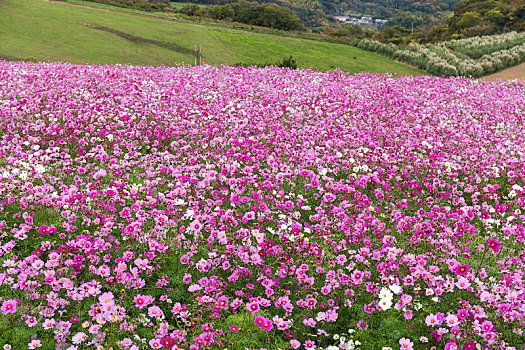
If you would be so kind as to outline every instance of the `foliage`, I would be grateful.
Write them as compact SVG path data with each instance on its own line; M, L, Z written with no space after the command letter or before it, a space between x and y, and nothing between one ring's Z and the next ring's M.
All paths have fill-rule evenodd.
M357 25L348 23L341 24L337 23L339 24L324 27L324 33L334 37L348 37L356 39L361 39L368 36L370 33Z
M33 56L28 56L23 59L24 62L30 62L37 63L39 62L37 58Z
M165 11L169 10L169 0L81 0L83 1L100 3L115 6L127 8L137 9L147 11Z
M286 68L297 69L297 64L295 59L294 59L291 54L289 57L285 57L280 61L278 61L274 63L240 63L235 64L234 66L243 67L262 67L260 68L276 66L274 67Z
M525 3L521 0L501 0L497 1L489 0L463 0L455 6L453 15L444 23L440 23L418 32L419 39L429 42L437 40L442 40L464 38L487 35L499 34L514 31L525 31Z
M379 32L373 34L372 39L385 43L399 44L403 43L403 38L407 36L410 32L405 27L400 25L394 26L389 26L385 28Z
M240 23L288 31L301 29L300 21L298 17L293 16L290 10L282 7L266 5L259 5L255 2L250 2L244 1L242 2L236 2L226 5L218 5L214 6L208 11L203 11L197 4L188 4L179 10L179 12L198 17L205 16L218 20L228 20Z
M199 5L194 4L190 3L187 3L187 4L178 10L181 13L183 13L190 16L201 17L205 14L204 13Z
M416 29L420 27L425 26L434 21L438 20L438 18L428 13L417 11L411 12L403 11L397 13L388 19L387 26L401 26L408 30L414 28Z

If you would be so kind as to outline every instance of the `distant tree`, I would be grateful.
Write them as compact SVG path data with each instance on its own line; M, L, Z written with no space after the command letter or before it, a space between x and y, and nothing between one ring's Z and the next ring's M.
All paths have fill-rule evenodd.
M465 12L461 18L457 23L456 26L460 29L465 29L473 27L475 25L479 22L481 17L479 13L475 12Z
M230 5L225 5L223 6L216 6L212 7L209 11L209 16L214 19L219 20L231 20L235 17L235 13L233 9Z
M448 24L444 23L445 24L441 24L430 27L428 30L423 32L423 38L425 42L433 42L446 40L445 39L449 30Z
M347 37L354 38L358 39L363 38L366 36L362 28L355 24L347 23L342 24L337 22L336 24L330 25L325 27L324 32L325 34L336 37Z
M182 7L179 11L181 13L188 14L186 15L197 17L201 17L203 16L203 12L200 6L196 4L190 3L188 3Z
M293 15L289 9L272 5L274 6L266 5L252 5L251 3L243 2L231 3L234 14L233 20L237 22L278 29L287 30L296 30L301 28L300 22L299 18Z
M402 26L406 29L411 30L413 26L416 30L420 27L428 24L438 19L432 15L428 13L420 12L410 12L404 11L396 14L389 19L386 26L396 26L398 25Z
M372 37L372 39L385 43L390 43L399 44L403 43L403 37L407 36L410 32L405 27L399 26L393 26L385 28L379 32L375 33Z

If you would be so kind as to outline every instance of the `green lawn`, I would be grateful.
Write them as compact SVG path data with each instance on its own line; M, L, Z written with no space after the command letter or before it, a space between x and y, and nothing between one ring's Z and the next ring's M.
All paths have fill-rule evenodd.
M154 65L174 65L180 62L192 64L194 60L192 54L174 51L152 43L133 42L113 33L88 27L85 25L105 27L137 37L178 46L186 49L193 49L195 45L202 45L203 61L211 64L260 63L276 61L293 54L300 68L314 67L322 71L336 67L351 73L364 71L387 72L410 75L425 74L422 71L375 54L347 45L262 33L210 24L202 24L151 17L124 11L119 11L99 6L84 8L77 3L46 2L41 0L0 0L0 58L25 58L32 55L41 61L65 61L75 63Z

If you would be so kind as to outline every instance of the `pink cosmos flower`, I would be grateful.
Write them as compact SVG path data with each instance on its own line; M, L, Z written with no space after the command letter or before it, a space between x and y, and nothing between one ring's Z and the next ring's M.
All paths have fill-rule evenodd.
M481 325L482 330L485 332L491 332L493 328L493 326L492 322L488 321L484 321Z
M43 346L42 345L42 344L40 340L32 340L28 345L28 349L35 349Z
M17 300L5 300L0 308L0 309L4 315L7 315L9 313L14 313L17 311L17 307L18 303Z
M149 341L149 345L154 349L159 349L163 347L160 340L158 339L152 339Z
M33 327L37 325L38 323L37 319L34 317L27 317L26 322L25 320L26 324L30 327Z
M201 330L204 332L208 332L213 330L213 324L209 323L206 323L201 326Z
M456 317L457 316L459 320L464 320L468 315L468 313L466 309L460 309L460 311L459 309L457 313Z
M364 307L364 311L365 313L369 313L369 314L374 310L373 305L372 303L368 304L365 304Z
M359 329L363 329L364 330L368 329L368 323L364 320L360 320L357 324L357 326Z
M88 337L85 333L81 332L79 332L72 338L73 344L79 344L86 340Z
M254 322L259 328L263 328L265 323L265 318L261 316L257 316L254 321Z
M107 292L102 294L98 297L99 303L100 303L102 307L111 306L115 305L114 298L114 296L112 292Z
M401 345L400 349L402 350L406 350L413 349L414 344L410 339L406 338L402 338L399 340L399 344Z
M191 274L185 273L184 278L183 276L183 281L185 284L189 284L191 282L192 276Z
M246 308L252 312L252 314L253 314L257 313L260 309L260 307L258 303L256 302L246 303Z
M436 316L437 315L431 314L426 317L425 322L427 326L438 326L439 324L439 322Z
M141 309L146 306L152 303L153 302L153 298L151 296L147 295L142 295L138 294L138 295L134 297L135 306Z
M298 340L294 339L293 338L290 342L290 345L295 349L299 348L301 345L301 344Z
M464 277L460 276L455 284L458 289L466 289L470 287L471 285L469 281L469 280Z
M304 345L306 349L315 349L317 347L314 341L310 340L306 340L308 341L305 341Z
M42 325L45 330L50 329L55 325L56 321L53 319L45 319Z
M163 312L158 306L154 305L155 306L150 306L148 309L148 315L153 318L160 319L164 318L164 314Z
M136 307L141 308L142 308L147 305L146 304L145 301L143 297L139 295L138 295L134 297L134 300Z
M448 327L453 327L458 325L459 323L458 317L457 316L453 314L449 314L445 319Z
M312 318L308 318L308 319L303 320L303 324L309 327L316 327L314 326L318 323Z
M269 319L265 318L264 321L263 328L269 332L270 331L273 329L273 322Z

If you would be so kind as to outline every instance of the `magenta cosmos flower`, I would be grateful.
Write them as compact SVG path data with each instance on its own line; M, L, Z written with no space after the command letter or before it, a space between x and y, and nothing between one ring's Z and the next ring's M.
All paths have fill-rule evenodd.
M502 247L502 243L494 239L489 239L486 243L487 247L489 248L496 253L498 253L500 250L501 245Z
M149 304L149 300L147 300L146 296L143 296L139 294L140 295L135 296L134 298L135 306L141 309Z
M163 338L162 338L160 342L162 346L166 349L170 349L174 347L174 345L175 345L171 336L167 336Z
M255 324L260 328L265 328L266 323L267 319L261 316L257 316L254 321Z
M466 350L472 350L476 349L475 343L472 341L467 341L469 342L465 343L464 348Z
M464 264L466 265L458 265L455 269L456 274L461 275L462 275L466 274L469 270L469 269L468 265Z

